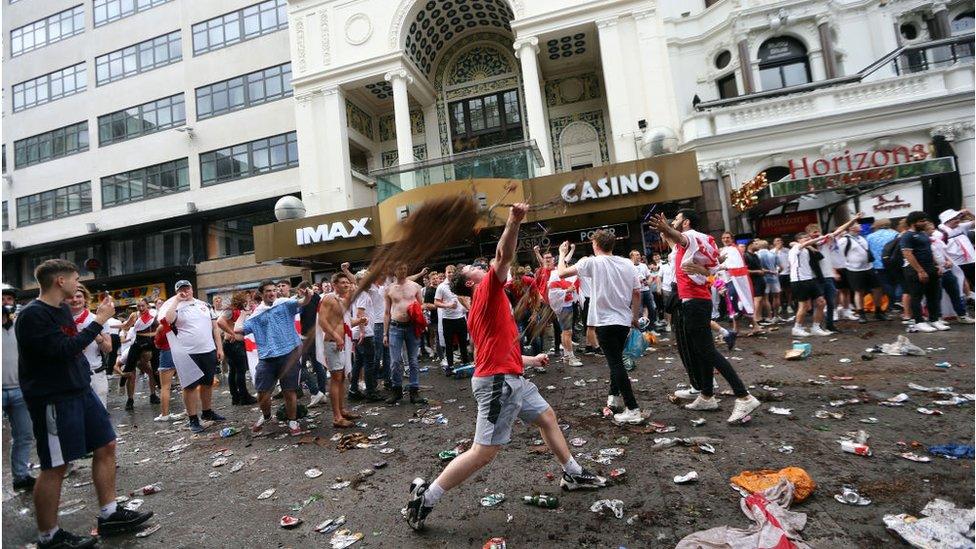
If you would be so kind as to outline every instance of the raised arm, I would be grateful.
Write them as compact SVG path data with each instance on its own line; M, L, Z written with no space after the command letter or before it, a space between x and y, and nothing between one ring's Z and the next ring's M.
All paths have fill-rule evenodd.
M848 228L863 217L863 212L858 212L848 221L838 227L829 235L836 238L846 232Z
M534 257L539 267L544 266L545 262L540 252L540 247L537 245L533 247Z
M518 235L520 226L528 210L528 204L522 203L515 203L510 209L510 214L504 230L496 247L496 252L494 268L497 279L503 283L507 280L511 264L515 256Z
M416 282L424 276L430 271L427 267L424 267L421 271L415 274L408 276L407 279Z
M687 237L673 227L666 217L662 214L658 213L650 218L649 223L653 228L661 233L663 237L683 247L688 247L688 242Z
M576 266L567 266L568 258L571 256L572 252L570 248L570 244L567 240L559 245L559 255L557 267L557 273L560 278L564 278L577 275L578 271Z

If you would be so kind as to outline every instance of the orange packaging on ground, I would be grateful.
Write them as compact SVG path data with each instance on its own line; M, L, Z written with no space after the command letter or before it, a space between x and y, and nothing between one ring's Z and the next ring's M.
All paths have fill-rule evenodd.
M794 502L801 502L806 500L816 487L816 483L803 468L795 467L787 467L778 471L770 470L744 471L738 475L731 478L731 482L753 493L760 492L778 483L780 478L784 477L794 484Z

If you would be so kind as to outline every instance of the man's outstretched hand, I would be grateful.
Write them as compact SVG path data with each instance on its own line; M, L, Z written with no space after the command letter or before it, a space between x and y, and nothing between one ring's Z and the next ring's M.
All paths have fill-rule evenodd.
M527 212L528 212L529 206L527 203L516 203L511 206L510 211L510 219L516 222L522 222L524 219Z
M670 223L664 214L659 213L652 216L649 221L650 226L659 232L663 232L670 228Z

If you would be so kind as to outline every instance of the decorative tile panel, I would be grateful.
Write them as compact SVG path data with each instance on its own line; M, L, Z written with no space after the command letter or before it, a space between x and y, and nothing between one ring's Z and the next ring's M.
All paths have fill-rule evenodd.
M589 123L597 132L599 138L601 158L602 163L608 163L610 162L607 144L607 137L603 114L601 110L577 113L561 117L550 119L550 127L551 145L553 154L555 173L561 172L563 169L559 143L559 138L563 130L570 124L577 121L583 121Z
M563 36L557 39L551 39L546 42L546 52L550 60L562 59L585 53L587 48L586 37L586 33L582 32L572 35Z
M560 106L593 99L601 98L601 92L599 79L595 73L587 73L579 75L549 80L545 82L545 94L548 107Z
M393 150L383 151L381 155L382 166L385 168L397 165L398 163L398 151L394 148ZM427 149L425 144L413 146L414 161L421 161L427 159Z
M430 0L417 14L410 26L404 44L406 52L419 67L428 74L432 73L434 61L440 50L456 36L472 29L493 27L511 33L510 21L515 17L505 0Z
M392 113L378 117L379 142L383 142L396 139L395 115ZM423 134L425 130L423 112L419 110L412 110L410 114L411 131L413 135Z
M350 101L346 99L346 107L347 123L350 128L354 129L371 140L374 139L374 135L372 123L372 116L362 109Z
M444 83L447 87L465 83L482 81L489 78L515 72L508 58L503 55L496 47L489 45L479 45L472 48L459 57L448 70Z

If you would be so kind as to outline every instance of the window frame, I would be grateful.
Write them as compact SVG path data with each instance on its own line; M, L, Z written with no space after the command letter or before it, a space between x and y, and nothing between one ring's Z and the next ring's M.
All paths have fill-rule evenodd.
M90 139L88 121L86 120L14 141L14 170L20 169L55 160L88 151L90 146ZM58 138L62 143L62 152L59 154L55 151ZM48 154L44 155L44 143L48 143ZM74 146L70 146L70 138L74 135ZM31 155L31 147L34 148L35 155Z
M197 120L208 119L294 96L294 90L291 84L291 61L276 65L209 84L196 88L194 93L196 116ZM272 96L267 95L268 81L280 80L282 91ZM218 94L226 94L227 101L225 107L218 109L214 109L214 97ZM251 85L261 83L264 93L261 99L252 98ZM231 104L232 95L230 89L242 87L241 95L242 99L239 104ZM210 104L208 108L200 108L205 100ZM277 75L268 75L267 72L277 70ZM251 80L257 75L261 75L259 80ZM287 73L287 82L284 78Z
M477 139L487 135L504 134L518 128L524 138L525 133L524 118L521 111L521 99L516 88L469 97L450 102L447 107L452 141ZM487 98L494 98L499 121L497 126L488 126L489 114ZM477 110L481 117L481 128L473 129L471 104L476 101L482 106ZM458 131L456 108L459 104L463 105L463 132ZM508 113L505 99L508 94L514 94L516 107L513 113ZM509 121L509 114L515 114L513 119ZM517 140L505 141L512 142Z
M11 58L20 56L85 32L85 17L84 4L79 4L10 30L9 36L10 40L10 50ZM32 38L30 47L24 47L24 37L30 32ZM62 33L66 20L71 22L71 30L66 33ZM44 40L37 41L35 35L43 29ZM59 33L57 37L52 38L52 31L55 27ZM20 48L14 49L19 42Z
M100 182L102 201L102 209L106 209L132 203L187 191L190 187L189 176L189 157L185 157L102 177ZM158 192L150 192L149 183L152 178L159 181ZM171 177L175 183L169 191L163 183L167 176ZM111 189L114 197L109 200L109 189ZM122 194L127 195L123 198L117 198ZM137 194L133 194L133 190L138 190Z
M721 99L727 99L737 97L739 96L738 84L736 78L736 74L734 70L726 74L720 76L716 78L715 83L718 90L720 100ZM724 86L731 84L735 94L730 95L726 95Z
M193 56L198 56L288 28L287 0L265 0L191 25L191 37L193 49ZM268 13L274 13L277 23L264 28L264 16ZM248 32L248 19L257 21L256 31ZM229 29L234 29L233 38L227 39Z
M17 214L17 228L21 227L77 215L93 211L92 207L91 180L16 198ZM70 208L72 196L77 197L77 208ZM59 197L63 198L64 208L59 212L58 203ZM35 217L32 213L36 204L39 215ZM48 214L44 214L45 204ZM22 216L22 211L27 216Z
M130 4L132 7L131 11L125 11L122 5L124 0L93 0L92 7L94 27L97 28L146 11L170 2L173 0L131 0ZM109 15L110 5L118 5L116 16ZM101 10L105 13L104 17L100 20L99 15L100 8L105 8Z
M102 147L134 139L176 127L186 124L185 94L181 92L176 94L151 101L97 117L97 130L99 147ZM143 129L129 133L129 120L138 120L142 122ZM158 124L159 113L167 110L170 114L170 121L165 124ZM146 130L145 125L150 123L145 119L150 112L155 114L156 122L152 129ZM114 128L118 122L122 123L123 129L122 136L116 138ZM106 127L108 132L108 138L103 139L103 131ZM181 119L176 117L177 110L183 111ZM129 112L136 109L136 116L131 116ZM159 105L163 101L168 101L168 105Z
M293 131L200 153L199 161L201 188L298 167L299 161L297 146L297 131ZM284 153L284 162L274 162L277 147ZM246 164L239 162L243 155ZM225 174L221 175L222 168Z
M95 86L99 87L170 65L177 63L182 61L182 29L178 29L151 38L95 57ZM156 54L161 46L165 46L166 60L162 63L156 59ZM99 76L101 67L106 67L107 74L104 80ZM146 64L145 57L147 53L151 55L152 61ZM177 56L172 56L175 43ZM156 42L165 39L160 43ZM132 67L127 66L131 63Z
M760 85L763 83L763 75L764 71L776 70L780 85L776 87L768 88L762 84L762 91L781 89L813 82L809 56L809 50L802 41L794 37L781 35L769 38L762 43L757 51L757 55L760 60L758 65ZM776 60L762 60L762 51L770 42L775 40L785 40L799 46L803 50L803 54L796 54ZM806 81L794 84L787 84L785 69L799 64L803 65Z
M87 91L87 66L85 61L56 70L25 81L11 85L12 112L19 112L55 101L73 95ZM56 94L52 93L55 77L59 80L60 92ZM75 82L71 90L67 91L64 83L69 77ZM44 99L38 99L38 90L44 86ZM33 90L33 101L27 102L28 90ZM18 95L22 96L22 104L18 107ZM70 76L65 72L71 70ZM81 79L82 83L77 82Z

